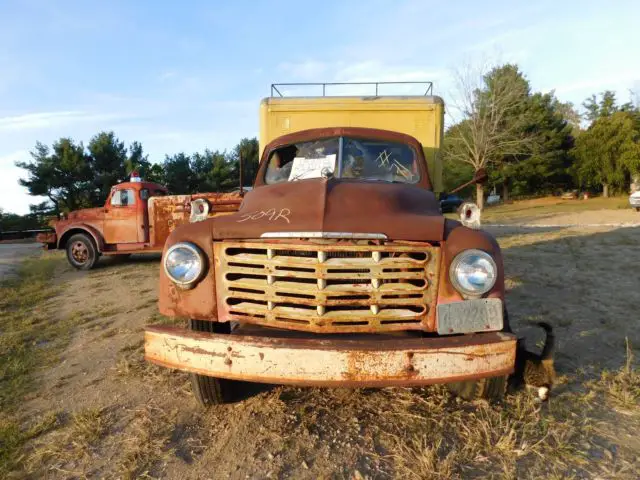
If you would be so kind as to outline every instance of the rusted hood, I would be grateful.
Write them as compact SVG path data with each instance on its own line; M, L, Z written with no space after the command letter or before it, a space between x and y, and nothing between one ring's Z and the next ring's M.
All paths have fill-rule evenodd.
M436 198L433 192L412 185L328 179L310 179L259 187L247 194L238 213L210 220L214 239L240 239L259 238L265 232L331 232L382 233L395 240L438 241L443 240L444 226L444 217L440 214Z

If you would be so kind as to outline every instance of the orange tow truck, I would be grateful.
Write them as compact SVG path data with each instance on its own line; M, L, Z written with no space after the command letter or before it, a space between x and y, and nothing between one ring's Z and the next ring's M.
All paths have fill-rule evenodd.
M168 195L167 187L154 183L143 181L134 173L129 181L113 186L103 207L82 209L70 212L60 219L53 220L50 224L54 231L39 234L36 239L44 245L46 249L61 249L66 251L68 262L78 270L87 270L93 267L101 255L118 255L125 256L136 253L161 252L167 237L180 224L201 221L211 217L232 213L238 210L243 196L242 191L231 193L199 193L187 195Z

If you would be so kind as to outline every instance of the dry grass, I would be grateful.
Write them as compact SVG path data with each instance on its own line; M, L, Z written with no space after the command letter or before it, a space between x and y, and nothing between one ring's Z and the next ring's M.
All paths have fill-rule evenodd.
M167 411L151 401L145 406L135 410L124 439L120 442L121 454L117 464L118 477L127 479L152 477L152 468L158 469L158 464L172 455L172 450L170 443L175 426L177 410Z
M563 392L552 399L551 403L542 405L532 397L523 392L508 396L504 403L491 405L485 402L471 404L460 402L441 390L427 388L424 392L396 390L385 406L395 407L392 414L396 425L386 425L381 436L387 453L383 456L394 476L401 478L590 478L600 476L604 478L634 478L635 453L617 447L598 432L597 425L604 399L589 392Z
M57 355L67 343L68 333L75 324L74 319L58 321L51 316L52 306L50 300L57 294L57 288L50 283L54 271L60 264L60 258L27 260L19 269L17 278L0 283L0 355L0 438L0 477L14 469L19 462L21 448L26 442L55 426L51 416L45 416L43 422L28 428L23 427L17 411L24 398L34 387L33 373L55 359Z
M611 403L617 408L628 414L640 416L640 373L634 366L634 355L628 338L626 338L626 362L624 366L617 371L613 372L606 370L602 371L601 378L590 385L606 393Z
M119 356L116 366L116 372L119 378L125 382L132 379L141 379L145 382L161 385L164 388L171 388L175 395L186 396L190 395L190 387L188 384L188 374L182 372L161 367L146 361L144 358L144 340L127 345L120 349Z
M490 405L486 403L478 403L474 405L453 405L439 415L425 414L421 428L409 437L402 435L395 437L396 446L392 455L396 472L402 477L425 478L511 478L522 477L520 470L525 464L530 472L537 472L541 477L566 470L567 464L580 465L585 463L586 454L582 453L575 442L586 427L579 421L567 421L562 413L557 416L547 406L543 407L525 394L509 397L504 405Z
M35 442L31 447L32 451L28 456L25 463L27 472L32 474L43 471L60 472L70 474L74 476L85 476L85 472L90 469L88 465L96 451L97 446L106 438L114 421L114 415L109 409L101 408L91 408L73 414L68 424Z
M0 475L6 475L20 467L24 458L22 452L25 444L30 441L43 435L61 426L63 417L60 413L51 412L33 421L31 425L22 426L20 421L15 418L4 414L0 414Z
M97 443L107 432L113 421L113 415L108 409L102 408L94 408L82 411L73 415L71 434L72 438L72 445L78 450L82 452L87 452L91 446Z

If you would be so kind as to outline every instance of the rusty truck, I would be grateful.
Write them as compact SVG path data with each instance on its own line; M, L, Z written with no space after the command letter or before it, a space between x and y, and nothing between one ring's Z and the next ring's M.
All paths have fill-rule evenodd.
M321 96L287 97L287 85L272 85L272 95L260 103L260 166L251 192L247 193L236 213L180 226L171 233L164 248L159 283L159 313L188 320L186 326L148 326L145 331L145 358L158 365L190 372L195 398L205 406L232 400L244 382L335 387L417 386L443 382L463 398L499 398L504 395L508 376L514 369L516 340L510 329L506 307L502 253L495 239L486 232L442 216L436 196L441 192L441 150L444 104L428 82L426 95L330 96L324 90Z
M118 184L112 187L103 207L75 210L51 222L52 231L40 233L36 238L48 249L65 249L68 262L77 269L84 270L92 269L101 255L117 255L123 257L136 253L161 252L168 236L177 226L185 223L201 221L207 218L232 213L238 209L241 202L242 192L220 193L199 193L187 195L168 195L168 189L160 184L144 181L134 172L129 181Z

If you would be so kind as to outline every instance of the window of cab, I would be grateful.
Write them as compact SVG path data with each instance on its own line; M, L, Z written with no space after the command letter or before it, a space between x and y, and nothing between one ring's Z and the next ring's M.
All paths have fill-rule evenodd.
M420 173L416 152L409 145L384 140L344 137L336 137L297 143L281 147L273 151L270 155L265 175L265 183L270 184L320 177L362 180L414 184L420 180Z
M135 204L135 193L133 189L123 189L121 190L116 190L112 193L110 204L113 206L130 206Z
M140 190L140 197L142 201L148 200L151 196L156 197L166 196L167 192L163 190L157 189L153 189L153 192L146 188L144 188Z

